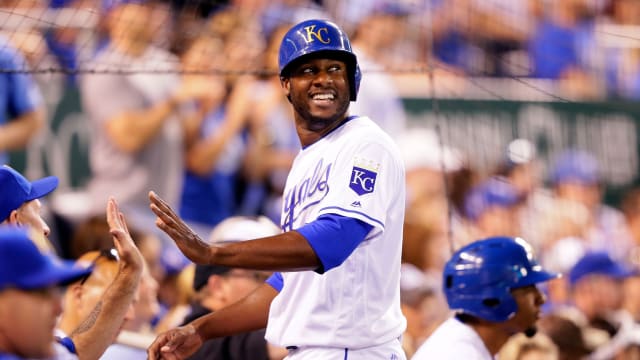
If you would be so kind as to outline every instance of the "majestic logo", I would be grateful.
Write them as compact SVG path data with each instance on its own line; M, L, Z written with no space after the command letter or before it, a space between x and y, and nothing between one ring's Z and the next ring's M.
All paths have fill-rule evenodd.
M374 191L379 165L362 159L356 159L352 171L349 186L353 191L360 195L371 193Z
M306 32L305 40L307 44L313 42L314 38L324 44L329 44L331 40L328 36L329 29L325 27L321 28L315 31L316 25L311 25L304 28ZM326 38L322 37L326 35Z
M329 189L328 179L329 179L332 164L330 163L325 166L322 159L316 165L312 174L307 176L295 185L284 195L283 202L283 210L281 224L283 231L287 231L291 230L297 217L307 208L318 203L327 196Z

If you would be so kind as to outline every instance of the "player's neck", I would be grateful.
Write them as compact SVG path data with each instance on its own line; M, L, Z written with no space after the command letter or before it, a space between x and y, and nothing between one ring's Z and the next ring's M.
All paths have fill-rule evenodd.
M489 353L494 356L499 352L502 347L507 341L511 335L506 333L500 328L492 324L482 323L469 324L479 336L483 342Z
M347 118L346 114L343 116L336 119L324 121L303 119L304 118L296 116L296 128L302 147L308 146L316 142L342 124Z

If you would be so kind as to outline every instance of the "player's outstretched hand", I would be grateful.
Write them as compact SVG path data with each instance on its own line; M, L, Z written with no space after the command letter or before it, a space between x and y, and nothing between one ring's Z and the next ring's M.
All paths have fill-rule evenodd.
M120 259L119 263L122 270L126 270L139 275L143 269L144 259L142 255L131 238L124 216L120 211L116 201L113 197L110 197L107 204L107 220L114 243Z
M165 201L158 196L155 192L151 191L149 195L151 209L156 215L156 226L163 231L173 239L179 248L187 258L196 263L205 264L209 264L209 245L200 239L200 237L187 226L178 216Z
M170 330L159 335L147 350L148 360L158 360L162 359L169 360L178 360L185 359L199 349L202 345L203 341L197 333L193 325L187 324L187 325Z

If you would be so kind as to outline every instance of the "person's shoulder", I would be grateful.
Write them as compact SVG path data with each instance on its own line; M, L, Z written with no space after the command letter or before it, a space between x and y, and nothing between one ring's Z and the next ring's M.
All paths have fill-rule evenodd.
M389 134L383 130L380 126L369 117L365 115L354 115L350 121L346 124L345 128L348 129L348 133L358 137L363 141L368 142L395 143L391 138Z

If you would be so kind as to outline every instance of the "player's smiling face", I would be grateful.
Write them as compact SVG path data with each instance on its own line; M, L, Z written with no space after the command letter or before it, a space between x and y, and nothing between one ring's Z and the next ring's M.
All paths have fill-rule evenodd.
M296 115L309 122L311 126L322 129L338 120L342 120L346 115L350 101L350 92L347 66L345 62L335 59L317 58L319 59L310 59L297 65L291 70L289 78L283 79L283 86L295 110Z

